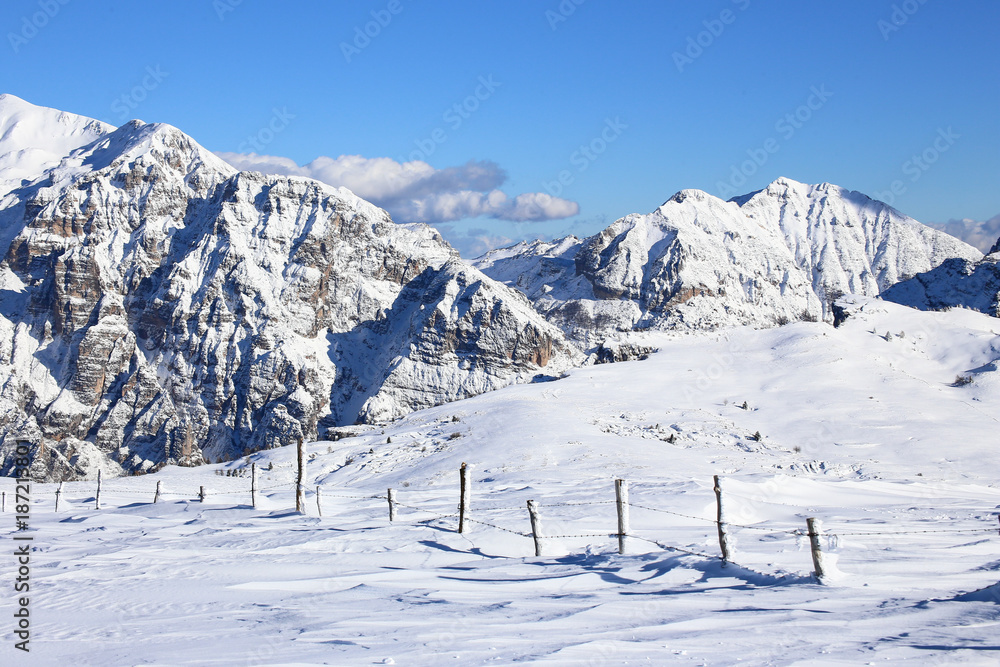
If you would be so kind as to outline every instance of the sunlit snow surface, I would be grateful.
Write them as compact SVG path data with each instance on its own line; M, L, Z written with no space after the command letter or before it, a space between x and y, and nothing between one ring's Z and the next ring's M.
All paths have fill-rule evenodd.
M68 483L60 512L53 513L54 485L34 485L31 665L192 665L691 664L996 664L1000 657L1000 538L997 534L1000 321L975 312L923 313L875 300L857 299L844 326L805 322L763 331L743 330L650 338L661 349L648 360L582 368L559 381L517 386L429 410L341 441L310 443L308 517L292 513L293 448L257 454L263 497L258 510L249 509L249 478L216 475L245 465L238 462L105 481L101 511L93 510L94 482ZM461 536L452 517L458 497L458 469L463 460L473 468L472 517L520 533L530 533L525 500L538 501L545 535L615 533L614 477L629 479L632 503L694 517L688 518L632 507L628 552L621 556L612 537L545 539L545 555L535 558L531 539L477 523ZM722 474L732 523L767 529L734 528L736 566L719 564L712 474ZM785 531L802 530L809 515L822 519L832 575L826 586L813 582L808 540ZM403 506L395 524L388 523L384 495L392 486ZM13 535L12 480L1 480L8 496L3 533ZM3 629L5 665L14 653L11 620ZM13 557L0 558L0 577L12 582ZM710 556L665 551L640 537ZM322 488L323 517L316 517L314 487ZM160 504L150 504L157 480L166 494ZM195 499L201 485L209 492L204 505ZM953 387L959 374L972 382Z

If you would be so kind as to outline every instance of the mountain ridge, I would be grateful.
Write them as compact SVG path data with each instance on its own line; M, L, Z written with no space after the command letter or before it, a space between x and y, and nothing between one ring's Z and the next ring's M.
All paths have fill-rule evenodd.
M192 464L229 459L303 438L315 440L335 425L393 419L412 410L462 398L579 364L584 358L518 294L459 262L457 253L430 226L393 224L387 213L347 191L309 179L237 171L173 126L131 121L114 130L101 126L88 144L70 146L66 155L35 164L42 171L18 182L0 198L0 226L5 244L0 267L0 369L6 379L0 387L0 456L8 473L15 441L26 440L34 446L33 476L55 479L149 471L167 463ZM80 121L66 124L63 144L78 144ZM52 119L43 108L38 126ZM61 124L48 131L58 139Z
M488 253L470 262L492 277L523 290L546 316L584 344L593 344L601 335L646 328L714 328L739 325L772 326L796 320L832 319L830 304L843 293L874 296L895 283L957 256L974 262L982 255L974 248L942 232L931 229L864 194L829 184L807 185L782 177L763 189L726 202L700 190L681 190L650 214L628 214L592 237L520 244Z

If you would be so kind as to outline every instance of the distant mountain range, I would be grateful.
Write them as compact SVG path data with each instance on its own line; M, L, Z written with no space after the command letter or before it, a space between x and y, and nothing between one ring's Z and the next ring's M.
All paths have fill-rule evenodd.
M923 309L965 305L996 314L996 254L986 258L977 249L856 192L780 179L760 191L726 202L698 190L682 190L651 214L626 216L590 238L516 244L468 263L428 226L395 224L384 211L343 190L309 179L238 171L172 126L132 121L118 128L2 95L0 111L0 462L9 475L16 441L33 444L35 477L57 479L150 471L169 462L186 465L231 458L302 439L323 438L338 425L389 420L415 410L560 372L596 360L595 348L619 335L650 329L706 329L742 325L768 327L798 320L832 320L831 302L842 294L880 295Z
M949 258L978 261L983 253L945 233L930 228L865 195L828 184L806 185L781 177L765 189L727 202L698 190L682 190L651 214L626 216L595 236L584 239L570 237L551 242L524 243L490 252L473 263L487 275L522 290L542 313L580 342L590 343L613 332L653 328L709 328L741 325L772 326L803 319L831 319L831 301L846 293L874 296L898 282L934 268Z

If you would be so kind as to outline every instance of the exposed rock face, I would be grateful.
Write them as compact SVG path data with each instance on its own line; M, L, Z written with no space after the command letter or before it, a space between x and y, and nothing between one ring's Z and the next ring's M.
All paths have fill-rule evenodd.
M0 451L8 474L14 439L27 439L38 445L39 476L70 479L104 467L109 473L145 471L167 462L193 465L318 436L331 426L391 419L413 410L472 395L582 361L582 356L518 294L459 262L456 253L430 227L394 225L386 213L349 193L311 180L238 172L173 127L132 122L114 130L78 117L68 125L78 138L96 130L98 138L75 149L31 180L22 180L0 200L3 258L0 262ZM3 113L11 99L0 98L0 128L25 117L24 103L17 99L19 117Z
M652 328L711 328L736 325L771 326L802 319L832 319L831 303L844 292L875 296L895 282L931 268L952 257L974 260L981 256L977 250L944 233L929 228L864 195L827 184L812 187L781 178L762 191L726 202L698 190L682 190L650 215L628 215L593 237L582 240L571 237L553 242L524 243L489 253L473 263L487 274L523 291L543 314L574 337L591 345L613 332Z
M908 280L898 283L882 294L884 299L922 310L944 310L956 307L973 309L1000 318L1000 240L997 248L982 260L975 262L959 258L948 260L930 271L919 274Z

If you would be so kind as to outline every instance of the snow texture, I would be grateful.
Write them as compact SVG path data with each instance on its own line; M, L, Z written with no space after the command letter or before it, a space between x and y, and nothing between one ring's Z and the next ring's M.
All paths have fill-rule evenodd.
M632 344L659 347L647 360L578 368L559 381L515 386L412 414L390 425L351 427L341 440L309 444L307 514L291 512L294 446L258 452L238 461L105 481L101 511L94 511L94 482L68 482L59 513L53 511L55 484L33 484L32 664L480 665L495 664L586 665L664 664L733 665L996 664L1000 566L996 514L1000 501L996 444L1000 339L997 320L975 312L926 313L869 298L841 300L842 326L804 322L763 330L630 335ZM712 475L721 474L734 547L733 564L720 566ZM630 481L631 533L623 556L617 550L613 479ZM483 522L458 535L454 515L461 462L472 468L471 517ZM822 585L813 580L805 517L821 518L828 578ZM543 556L535 556L524 503L534 498L543 519ZM249 463L257 463L262 491L258 510L249 508ZM386 488L397 491L399 518L387 521ZM0 560L0 575L11 580L14 559ZM1 480L10 508L14 480ZM317 516L315 486L322 490L322 517ZM972 383L955 385L957 374L972 375ZM150 504L158 480L165 496ZM206 502L195 500L199 485L207 488ZM3 651L13 651L9 628Z
M978 250L944 233L931 229L862 194L828 184L806 185L782 177L763 190L727 202L698 190L683 190L649 215L628 215L589 239L564 238L557 241L524 243L488 253L472 263L489 275L523 291L543 314L577 339L593 344L611 332L643 329L699 329L746 325L764 327L802 320L832 319L831 303L842 294L876 295L890 286L954 257L974 261L982 257Z
M349 192L308 179L237 171L174 127L132 121L117 129L6 97L0 98L5 178L23 177L0 200L0 375L0 453L7 474L15 441L30 441L35 449L34 476L57 479L149 471L169 462L188 465L224 460L306 438L315 440L335 425L391 420L411 411L495 389L545 372L558 374L584 358L516 292L463 264L435 230L422 225L395 225L386 213Z

